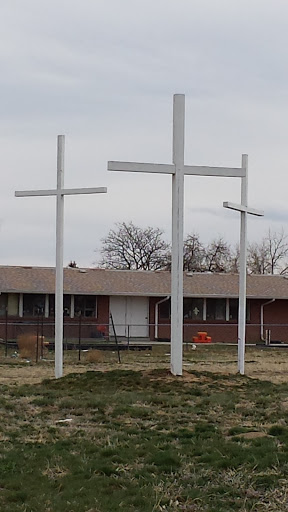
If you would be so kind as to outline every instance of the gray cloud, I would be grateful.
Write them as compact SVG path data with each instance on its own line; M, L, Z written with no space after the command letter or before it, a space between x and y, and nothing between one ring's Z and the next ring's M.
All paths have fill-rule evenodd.
M78 197L66 202L66 218L65 257L89 265L95 258L93 251L114 222L131 219L140 225L160 225L170 238L171 222L171 180L167 177L106 173L107 160L115 159L164 162L171 162L172 96L176 91L186 93L186 162L192 164L221 165L239 165L242 153L249 152L249 201L251 205L265 210L265 218L259 221L249 220L249 236L256 238L270 226L281 226L288 231L286 216L287 160L286 140L288 111L286 51L288 40L286 25L288 5L284 0L258 0L235 2L228 0L163 0L140 2L133 0L100 0L96 2L89 0L42 0L4 0L1 5L0 28L3 43L0 50L1 80L0 130L1 206L1 263L54 264L54 241L55 204L52 200L14 199L14 189L54 188L56 180L56 135L67 133L65 183L70 186L109 186L107 197L87 201ZM196 230L208 239L215 231L234 241L238 236L238 216L221 208L224 200L240 202L240 187L236 180L189 178L185 179L185 232Z

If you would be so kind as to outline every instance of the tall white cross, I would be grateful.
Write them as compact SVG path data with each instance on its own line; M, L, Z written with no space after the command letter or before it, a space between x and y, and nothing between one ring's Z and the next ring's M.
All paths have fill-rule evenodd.
M57 200L56 209L56 269L55 292L55 377L60 378L63 374L63 246L64 224L64 195L104 193L108 192L106 187L90 188L64 189L64 161L65 139L65 135L58 135L57 142L57 189L48 190L20 191L15 192L15 197L46 196L56 196Z
M224 202L223 205L226 208L239 211L241 216L240 225L240 250L239 273L239 295L238 318L238 370L243 376L245 372L245 343L246 321L246 270L247 266L246 262L247 256L247 213L256 216L263 216L264 212L260 210L256 210L248 207L248 155L243 154L242 157L242 167L245 171L245 175L241 180L241 205L228 202Z
M108 161L108 170L113 171L140 172L172 174L172 256L171 279L171 372L175 375L182 375L183 343L183 239L184 203L184 175L232 177L237 177L244 178L246 170L242 167L240 168L193 166L184 166L185 117L185 95L181 94L175 94L173 104L173 164L163 164Z

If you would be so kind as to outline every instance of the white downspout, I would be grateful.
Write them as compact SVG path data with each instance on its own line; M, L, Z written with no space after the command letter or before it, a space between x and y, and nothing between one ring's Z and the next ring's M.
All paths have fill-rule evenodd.
M156 302L155 307L155 330L154 335L155 339L158 339L158 330L159 314L159 310L158 306L162 303L171 298L169 297L171 296L167 296L166 298L159 300L161 301Z
M264 306L268 305L274 302L275 302L276 299L275 298L266 302L261 305L260 314L260 321L261 325L260 330L260 337L262 341L266 341L264 338Z

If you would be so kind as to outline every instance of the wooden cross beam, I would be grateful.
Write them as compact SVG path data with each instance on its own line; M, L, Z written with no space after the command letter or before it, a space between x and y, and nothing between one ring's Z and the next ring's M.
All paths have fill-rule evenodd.
M57 144L57 188L52 190L41 190L15 191L15 197L56 196L57 201L56 208L56 269L55 292L55 378L62 377L63 373L63 274L63 250L64 228L64 195L92 194L99 193L107 193L107 187L89 188L64 189L64 159L65 139L65 135L58 135Z
M238 370L243 376L245 372L245 343L246 321L246 281L247 265L246 261L247 257L247 213L256 216L264 216L264 211L253 209L248 207L248 155L242 155L242 168L246 170L241 181L241 204L237 204L229 202L224 202L223 207L234 210L239 211L241 216L240 227L240 251L239 274L239 295L238 318Z
M108 170L113 171L158 173L172 174L172 250L171 283L171 372L175 375L182 375L183 341L183 232L184 210L184 175L231 177L243 178L246 170L242 168L226 167L192 166L184 165L185 119L185 96L182 94L175 94L173 100L173 164L162 164L131 162L122 162L108 161Z

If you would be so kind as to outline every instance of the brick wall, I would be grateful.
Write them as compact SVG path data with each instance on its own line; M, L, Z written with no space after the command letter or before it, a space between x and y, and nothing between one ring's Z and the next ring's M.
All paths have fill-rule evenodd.
M53 338L55 330L54 322L54 318L45 318L39 317L39 322L37 328L37 317L33 316L20 318L17 316L8 316L7 334L8 340L16 340L20 334L34 334L38 331L41 336L43 330L43 335L48 338ZM81 338L94 338L99 336L99 329L96 328L100 325L105 328L105 334L108 334L109 328L109 296L97 296L97 318L89 317L85 318L81 317ZM64 317L64 339L77 339L79 336L79 316L74 318ZM6 331L5 317L0 317L0 338L5 339Z
M193 336L196 336L198 331L206 331L212 338L212 342L224 342L237 343L237 321L213 321L213 324L207 321L195 322L184 319L183 337L184 341L192 341ZM276 300L276 301L264 307L264 336L267 329L271 330L271 340L283 341L288 343L288 300ZM261 341L261 307L267 300L254 299L256 300L250 300L250 317L247 322L246 341L252 343L256 343ZM158 339L170 339L170 319L159 318L158 333ZM162 299L160 297L156 298L150 298L150 335L151 339L155 339L155 324L155 304Z

